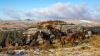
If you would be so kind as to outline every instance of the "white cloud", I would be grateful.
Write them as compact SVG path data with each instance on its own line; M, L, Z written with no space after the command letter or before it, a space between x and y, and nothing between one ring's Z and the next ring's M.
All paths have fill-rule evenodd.
M49 19L86 19L91 18L89 16L91 15L89 14L87 6L82 4L83 5L76 5L68 4L58 3L56 4L55 4L52 6L48 8L34 9L33 10L33 11L27 13L24 15L30 14L28 15L35 16Z
M24 19L25 18L36 19L34 20L39 19L39 20L42 19L40 20L44 19L43 20L47 19L45 20L50 19L86 19L90 20L95 18L95 20L98 20L100 15L100 14L92 12L92 15L90 11L89 13L90 8L87 8L89 7L85 4L71 4L67 3L69 4L59 3L57 3L51 6L52 7L42 8L36 8L30 9L30 10L26 12L25 10L25 12L21 12L16 10L9 10L5 11L5 15L6 13L9 17L19 19L17 18Z

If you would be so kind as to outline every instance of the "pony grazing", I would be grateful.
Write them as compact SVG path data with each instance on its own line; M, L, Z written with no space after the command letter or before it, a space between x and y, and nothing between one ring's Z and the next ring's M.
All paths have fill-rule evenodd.
M77 34L79 33L71 33L66 36L62 36L61 39L62 48L64 44L67 43L72 43L72 46L76 46L78 44L80 35Z

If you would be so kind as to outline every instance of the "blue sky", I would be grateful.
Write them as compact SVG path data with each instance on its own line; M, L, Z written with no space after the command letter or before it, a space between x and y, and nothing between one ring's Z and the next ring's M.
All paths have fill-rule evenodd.
M90 6L95 6L95 5L100 3L100 0L0 0L0 9L8 7L10 7L23 10L24 9L29 9L34 8L45 7L52 6L50 5L54 4L58 2L67 3L77 4L84 3L89 5Z
M24 18L31 18L24 15L22 17L21 15L25 13L26 13L27 10L29 12L27 13L32 12L30 14L34 15L32 14L34 14L34 12L30 10L33 10L35 7L37 10L41 10L37 8L42 8L43 11L43 8L47 8L52 9L50 8L56 4L61 3L60 5L63 4L64 5L68 4L68 3L72 5L73 8L75 4L76 5L79 6L84 4L87 8L88 6L87 10L89 11L93 10L92 14L93 13L95 13L94 19L96 15L97 17L100 13L97 12L100 11L100 5L99 7L100 3L100 0L0 0L0 18L3 19L7 20L11 19L15 19L18 18L14 15L16 15L20 16L21 18L19 19ZM32 16L30 17L34 18L34 16ZM38 17L42 18L40 16L42 15L38 14L41 15ZM58 14L57 17L59 17ZM7 15L10 14L12 15ZM17 14L22 14L20 15ZM98 17L97 19L99 20ZM90 11L89 13L91 13ZM14 11L14 14L13 13ZM19 12L21 13L18 13Z

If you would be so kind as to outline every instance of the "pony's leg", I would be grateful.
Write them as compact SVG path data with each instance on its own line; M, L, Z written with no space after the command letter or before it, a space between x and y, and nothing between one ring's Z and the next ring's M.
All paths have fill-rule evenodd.
M49 41L50 44L53 44L51 38Z
M73 46L77 46L78 44L78 42L73 42Z
M61 39L61 44L63 48L65 44L65 40L63 39Z
M75 43L76 39L74 38L72 39L71 40L73 48L75 45Z
M72 46L74 47L75 46L75 42L72 42Z
M62 40L61 44L63 48L64 46L64 42Z

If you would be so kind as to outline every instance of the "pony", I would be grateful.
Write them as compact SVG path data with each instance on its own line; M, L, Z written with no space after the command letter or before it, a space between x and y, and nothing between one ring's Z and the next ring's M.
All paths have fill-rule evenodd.
M79 33L69 33L71 34L67 34L67 36L62 36L61 38L61 42L62 48L64 44L67 43L71 43L73 45L71 46L76 46L78 44L80 35L77 34Z
M35 44L39 44L40 41L44 42L42 43L45 44L43 43L48 42L48 44L52 44L52 41L49 34L43 31L37 31L33 36L31 42L31 46Z
M64 36L68 35L64 32L58 29L54 28L50 29L48 29L50 32L50 38L53 40L51 41L56 40L61 41L61 36Z
M77 32L80 36L80 40L90 39L88 38L92 37L92 32L88 30L85 30L81 32Z

